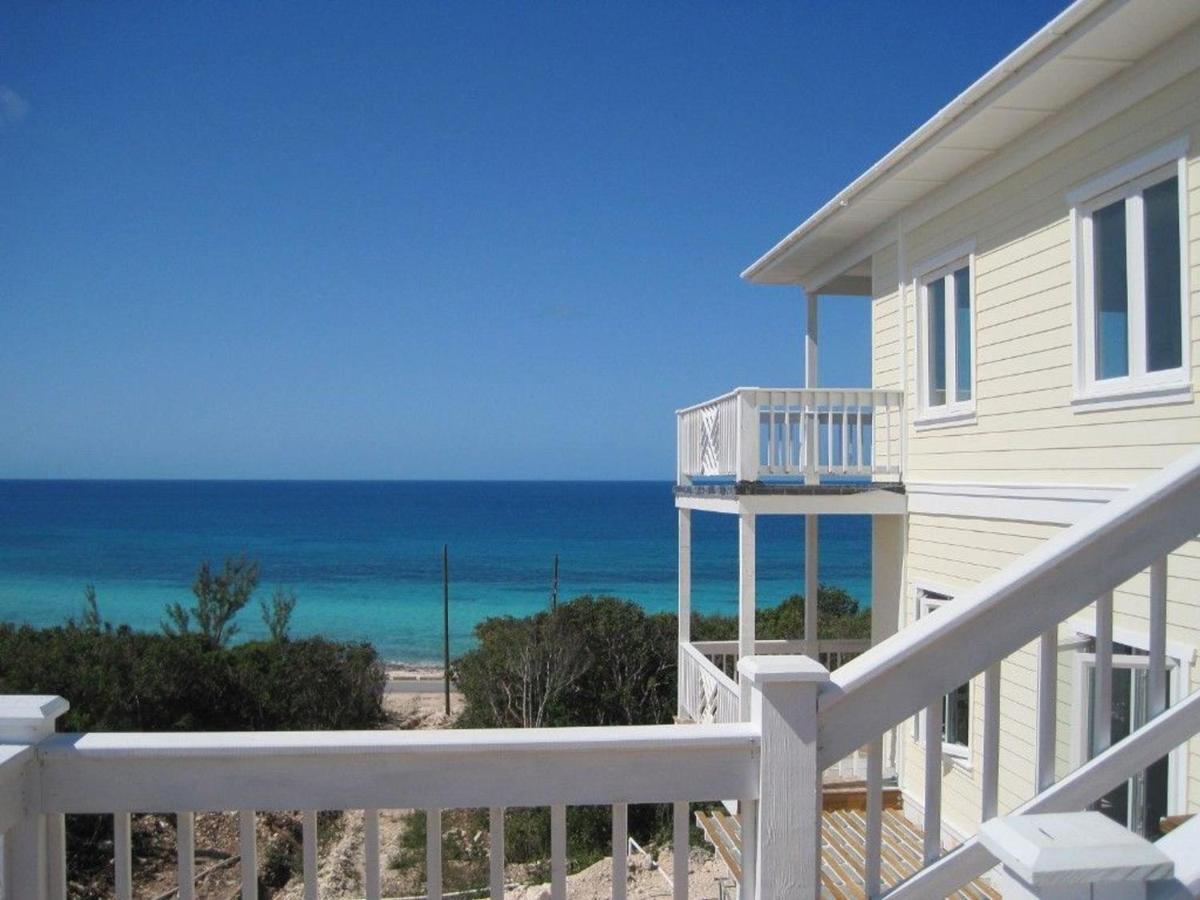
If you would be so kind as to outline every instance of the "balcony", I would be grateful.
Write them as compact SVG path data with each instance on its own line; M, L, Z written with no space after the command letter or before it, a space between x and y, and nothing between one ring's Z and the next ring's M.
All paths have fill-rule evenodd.
M901 479L901 449L903 418L903 391L858 389L757 388L740 387L720 397L677 411L677 487L684 490L754 493L785 493L823 485L834 490L884 483L898 486Z

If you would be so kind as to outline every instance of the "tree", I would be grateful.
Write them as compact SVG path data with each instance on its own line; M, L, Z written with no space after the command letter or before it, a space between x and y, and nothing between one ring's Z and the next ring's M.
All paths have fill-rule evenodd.
M232 620L248 603L259 582L259 564L243 555L227 558L220 573L214 575L207 560L200 565L192 586L197 602L189 611L178 602L167 605L166 611L169 621L162 624L164 632L170 635L188 635L194 621L201 636L215 646L223 648L239 629Z
M99 611L96 590L94 584L89 582L84 589L84 605L79 626L82 630L91 633L99 633L103 628L102 618Z
M271 640L278 643L287 642L291 617L297 602L297 598L294 591L276 588L269 605L266 600L260 600L261 615Z

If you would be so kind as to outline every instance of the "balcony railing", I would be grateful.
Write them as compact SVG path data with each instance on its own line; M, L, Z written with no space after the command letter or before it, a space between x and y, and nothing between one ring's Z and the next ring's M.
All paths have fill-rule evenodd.
M901 435L903 424L903 391L858 389L772 389L743 387L701 404L677 411L677 480L681 486L705 479L751 482L776 479L818 483L824 478L864 478L874 481L899 481L901 473Z

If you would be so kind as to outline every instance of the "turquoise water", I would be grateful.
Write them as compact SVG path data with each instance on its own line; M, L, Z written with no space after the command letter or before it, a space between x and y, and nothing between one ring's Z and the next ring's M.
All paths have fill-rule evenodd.
M470 646L474 624L490 615L525 615L548 605L554 554L560 555L560 597L604 593L634 600L649 610L673 610L676 602L676 514L668 482L495 482L0 481L0 620L49 626L79 613L85 583L95 583L104 619L142 629L158 629L164 605L175 600L190 604L190 584L198 562L245 552L261 562L262 580L258 596L267 597L277 585L294 589L299 597L292 634L372 641L388 660L435 660L441 653L441 547L447 542L451 558L451 640L456 653ZM693 516L693 603L700 612L736 611L736 522L733 517L698 513ZM822 517L820 580L846 589L865 607L870 598L870 524L866 517ZM797 518L758 518L759 604L772 604L803 589L803 526ZM256 602L239 616L243 638L263 635Z

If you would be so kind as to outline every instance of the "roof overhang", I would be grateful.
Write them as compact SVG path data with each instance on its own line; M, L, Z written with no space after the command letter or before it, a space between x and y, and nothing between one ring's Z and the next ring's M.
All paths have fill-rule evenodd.
M940 188L1078 100L1199 20L1200 4L1193 0L1077 0L840 192L742 273L743 278L758 284L796 284L825 293L869 293L869 271L866 291L850 290L864 286L861 277L847 280L848 269L829 276L827 262L848 252L911 205ZM812 283L819 272L823 283Z

